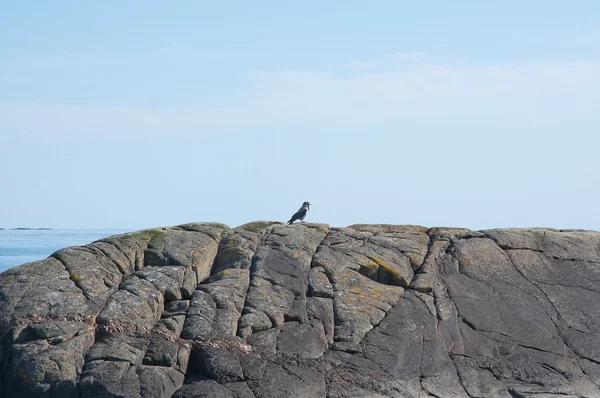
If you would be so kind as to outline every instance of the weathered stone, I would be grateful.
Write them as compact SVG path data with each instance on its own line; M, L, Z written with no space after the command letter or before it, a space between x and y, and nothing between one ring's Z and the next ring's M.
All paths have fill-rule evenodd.
M1 274L0 285L1 292L0 299L1 308L0 315L1 322L0 331L5 331L10 322L22 318L74 315L86 315L96 313L95 308L90 308L89 303L82 291L70 277L63 264L53 258L43 260L23 265L7 271Z
M86 363L88 363L99 360L128 362L133 365L141 365L148 342L150 338L145 335L136 336L125 333L104 333L93 345L86 354Z
M207 222L203 223L191 223L183 224L176 227L187 231L191 231L200 232L205 234L209 236L216 241L220 241L224 234L225 234L231 230L226 224L213 222Z
M180 266L146 266L143 270L136 272L136 276L152 283L155 287L164 297L166 302L176 300L189 299L197 286L196 273L190 269Z
M248 270L240 269L226 269L212 276L208 279L208 283L201 285L198 289L212 296L216 306L216 312L213 321L213 328L217 336L235 336L238 328L238 323L244 304L250 280Z
M307 297L307 312L309 320L317 320L321 322L325 333L328 344L332 344L334 341L334 335L335 321L333 300L331 299L316 297Z
M471 366L463 366L457 365L457 371L463 385L470 397L479 398L493 397L504 398L510 398L514 396L508 390L507 386L495 378L491 371L485 369L481 369Z
M260 351L271 352L276 352L277 346L277 336L279 335L281 328L271 328L266 330L265 330L254 333L249 336L246 341L249 344Z
M6 371L5 377L6 383L3 387L9 396L30 397L45 396L78 397L78 379L84 365L84 353L93 343L93 332L89 330L59 343L52 344L46 340L38 340L23 344L13 344L11 351L11 361Z
M139 270L143 268L144 253L150 240L154 234L151 230L136 232L117 235L106 238L92 244L97 245L102 250L112 256L116 265L120 268L123 274L128 274L135 270ZM113 246L113 248L107 248L106 244Z
M286 353L291 353L310 358L318 358L328 349L327 341L322 323L314 321L310 323L287 322L283 327L277 338L277 350Z
M257 380L251 380L247 382L250 387L256 396L265 397L280 397L293 395L299 397L325 397L327 392L325 380L322 374L315 370L308 368L304 368L293 365L281 366L271 363L269 363L265 366L263 379Z
M198 268L210 269L218 243L208 232L189 232L189 237L164 238L164 252L169 260L177 264L158 270L150 268L141 272L148 243L167 233L154 230L112 237L86 246L64 249L45 260L9 270L0 276L0 330L3 341L0 357L0 396L140 396L140 378L147 374L156 374L156 380L164 380L147 391L175 391L183 381L183 374L174 367L185 368L185 353L178 352L172 366L162 376L154 371L145 371L142 362L150 339L148 333L164 313L163 328L181 332L188 306L180 302L163 311L164 301L189 296L196 286ZM170 286L141 279L134 275L137 270L144 276L154 275L170 282ZM185 255L177 257L179 238ZM168 379L180 380L168 388ZM97 326L94 344L94 322ZM197 239L199 233L207 239Z
M501 230L487 230L482 232L488 237L492 239L502 248L508 250L513 250L517 249L534 251L542 253L547 257L550 258L588 262L600 262L600 251L597 249L600 244L600 232L592 231L559 231L551 229L505 229Z
M238 331L237 335L242 338L247 339L252 333L260 332L268 329L274 326L272 322L267 315L263 312L254 309L250 307L244 307L243 314L239 321L238 327Z
M324 268L320 267L311 268L311 272L309 276L309 296L314 297L333 298L333 288L325 272Z
M123 276L120 268L111 258L104 255L101 250L93 246L90 245L81 247L74 247L63 249L51 255L64 264L74 284L81 289L86 297L91 300L98 300L103 303L107 296L116 290Z
M98 360L87 363L81 376L79 386L80 396L108 398L111 397L141 397L141 389L139 377L137 373L137 367L128 362Z
M24 343L35 340L42 339L48 340L48 342L54 345L62 342L81 334L94 332L94 328L88 323L72 321L47 321L39 323L31 323L26 327L13 329L13 343Z
M198 287L197 291L193 294L187 318L183 332L183 337L192 339L207 338L234 338L238 329L238 322L243 306L249 282L249 271L241 269L225 269L209 278L206 283Z
M226 349L209 347L203 347L192 353L191 365L194 371L209 377L222 384L232 382L245 380L244 372L240 360L240 354Z
M252 262L252 258L266 230L255 232L237 229L226 235L221 241L212 272L217 273L229 268L250 270Z
M148 243L148 249L146 250L144 265L164 266L166 265L187 267L195 271L198 282L202 281L209 276L218 248L218 241L214 237L202 232L175 230L165 229L167 230L157 230L156 233Z
M144 356L143 363L145 365L162 366L172 368L183 374L186 373L191 350L190 349L190 345L179 341L170 341L160 336L154 336L150 340Z
M111 237L83 247L63 249L45 260L16 267L0 275L0 396L21 398L42 396L147 397L268 397L272 396L467 397L600 397L600 287L600 232L542 229L470 231L458 228L427 228L416 226L362 225L331 229L326 225L255 222L233 229L217 224L188 224Z
M214 331L213 324L217 312L216 303L213 297L204 291L196 290L192 296L191 300L190 309L187 316L182 333L182 338L192 339L211 338Z
M143 331L151 329L157 319L152 307L148 303L146 299L125 290L120 290L112 296L107 305L98 316L97 321L99 325L109 327L114 324L118 324L131 325Z
M171 331L175 335L179 337L182 333L186 317L185 315L175 315L164 318L159 321L159 324L162 324L167 330Z
M403 286L407 286L413 275L413 269L423 262L430 238L425 234L426 230L420 227L378 226L357 225L344 229L332 229L315 254L312 263L313 268L321 267L333 285L334 293L335 335L333 347L337 349L354 351L359 349L358 344L369 330L380 321L404 292Z
M201 380L198 380L187 383L174 394L172 398L212 398L216 397L223 398L242 398L242 395L236 395L227 387L237 383L228 383L224 385L204 376ZM251 394L250 398L255 398L255 396Z
M145 398L164 397L171 397L175 392L179 388L183 385L184 379L184 374L170 367L152 366L141 366L138 371L140 383L140 396Z
M168 316L168 317L180 315L185 315L188 313L190 302L189 300L176 300L178 301L173 301L166 303L165 302L164 311L162 315L163 317Z
M165 293L161 294L161 291L156 288L152 283L146 280L138 278L137 276L132 276L124 279L120 287L121 291L128 292L144 300L148 304L148 308L150 308L152 315L152 319L155 321L159 319L164 309ZM114 301L109 301L108 307L110 308L113 304L117 293L110 299ZM100 317L105 317L109 315L102 313Z
M136 263L137 256L140 256L143 251L144 244L140 241L129 239L124 236L120 237L116 237L92 243L87 247L98 251L105 255L119 270L124 275L132 272L142 264ZM119 246L125 246L124 250L120 250Z
M278 226L273 226L269 234L265 239L265 245L258 248L254 257L253 272L249 289L246 298L245 307L252 308L265 314L274 326L281 326L286 321L307 321L306 304L306 293L308 286L308 278L312 256L316 249L327 233L329 228L321 225L315 225L308 227L303 225L285 226Z

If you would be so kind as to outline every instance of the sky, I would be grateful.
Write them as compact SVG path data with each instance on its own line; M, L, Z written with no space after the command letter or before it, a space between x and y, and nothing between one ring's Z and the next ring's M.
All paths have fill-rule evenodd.
M391 1L256 1L250 2L67 0L44 2L0 0L0 227L101 228L138 229L200 221L217 221L233 226L256 220L287 221L305 200L313 203L306 221L342 226L358 223L412 224L480 229L511 227L544 227L600 230L600 157L600 21L600 2L594 1Z

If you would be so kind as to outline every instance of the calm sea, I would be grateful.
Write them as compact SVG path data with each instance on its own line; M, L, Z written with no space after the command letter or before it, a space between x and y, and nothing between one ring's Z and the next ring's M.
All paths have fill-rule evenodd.
M12 267L29 262L44 259L56 251L63 248L76 245L84 245L103 238L117 234L128 232L130 230L0 230L0 273Z

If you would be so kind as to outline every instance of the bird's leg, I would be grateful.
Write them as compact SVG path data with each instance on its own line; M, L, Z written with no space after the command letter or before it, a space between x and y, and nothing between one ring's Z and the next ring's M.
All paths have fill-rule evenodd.
M303 223L306 221L303 220L299 220Z

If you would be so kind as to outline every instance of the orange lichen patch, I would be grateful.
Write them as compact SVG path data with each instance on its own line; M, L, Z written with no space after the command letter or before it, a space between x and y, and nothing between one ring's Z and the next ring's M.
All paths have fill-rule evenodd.
M400 272L396 267L377 257L372 257L367 265L360 268L359 273L379 283L388 285L405 286L406 282Z
M312 263L312 267L320 267L318 266L325 268L327 267L327 264L321 260L314 260Z
M375 261L369 260L369 262L365 265L361 265L360 270L359 268L359 273L370 278L371 279L375 280L379 266Z
M372 261L381 266L385 266L389 267L389 264L383 260L377 257L373 257L372 260Z
M400 283L403 279L401 274L400 273L397 269L393 268L389 265L384 266L380 267L383 268L385 272L391 280L389 281L395 284ZM381 273L381 268L380 271Z
M342 282L348 287L343 297L348 297L366 302L368 302L373 299L380 299L393 291L397 291L398 287L394 285L381 284L371 279L366 279L362 274L354 273L354 278L346 280Z
M350 269L346 269L341 275L339 274L336 275L341 279L347 280L352 279L357 279L358 277L358 276L355 271L354 271Z
M299 255L296 251L295 253L294 251L293 256L294 259L298 259Z
M420 266L423 262L424 260L424 256L418 253L412 253L408 256L409 258L409 260L413 268Z

